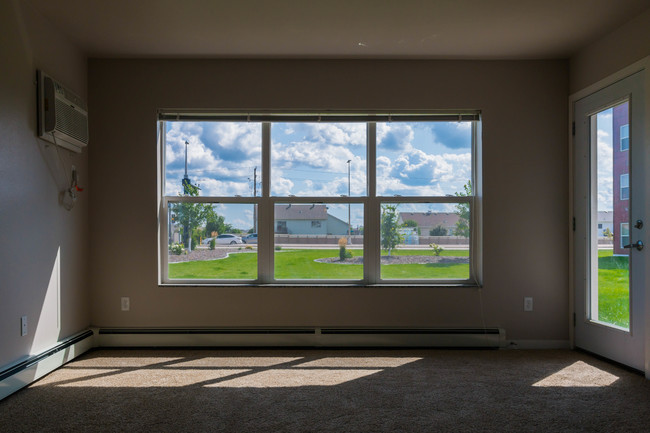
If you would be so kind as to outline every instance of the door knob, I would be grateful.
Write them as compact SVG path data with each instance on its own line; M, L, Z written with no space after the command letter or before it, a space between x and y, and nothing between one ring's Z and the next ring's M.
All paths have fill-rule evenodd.
M639 251L641 251L644 247L643 241L639 240L637 242L623 246L623 248L635 248Z

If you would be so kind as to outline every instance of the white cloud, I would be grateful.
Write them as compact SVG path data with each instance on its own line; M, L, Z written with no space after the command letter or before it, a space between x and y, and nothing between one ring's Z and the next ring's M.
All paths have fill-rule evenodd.
M410 125L401 123L392 124L384 123L378 123L376 132L378 147L383 147L390 150L397 150L404 149L414 140L414 133L413 129Z
M610 134L598 129L597 158L597 172L598 170L597 186L598 210L613 210L613 149L611 143L611 139Z
M442 195L451 194L462 190L462 186L471 178L471 153L453 154L446 153L441 155L429 154L409 146L402 154L393 161L386 157L378 158L377 170L378 180L377 189L380 194L421 195Z

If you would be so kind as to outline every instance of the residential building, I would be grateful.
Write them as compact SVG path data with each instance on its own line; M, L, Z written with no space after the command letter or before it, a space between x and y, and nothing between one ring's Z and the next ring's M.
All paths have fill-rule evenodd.
M629 160L630 156L629 147L629 106L627 102L613 107L612 112L612 122L613 174L613 198L614 204L613 217L613 231L614 235L613 246L615 255L628 255L630 251L622 247L630 243L629 209L630 197L629 166Z
M431 230L439 226L445 229L446 233L446 236L453 236L455 232L457 223L459 219L459 214L448 212L400 212L399 219L399 224L404 224L405 221L410 220L415 221L415 222L420 230L420 236L428 236L430 231Z
M275 218L274 229L276 234L315 235L344 235L348 234L348 224L332 215L328 211L327 206L323 204L279 204L275 206Z

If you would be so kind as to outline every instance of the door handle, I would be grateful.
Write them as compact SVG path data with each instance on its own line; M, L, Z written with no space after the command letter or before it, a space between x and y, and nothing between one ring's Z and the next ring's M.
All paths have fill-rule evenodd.
M637 242L623 246L623 248L635 248L639 251L641 251L644 247L643 241L639 240Z

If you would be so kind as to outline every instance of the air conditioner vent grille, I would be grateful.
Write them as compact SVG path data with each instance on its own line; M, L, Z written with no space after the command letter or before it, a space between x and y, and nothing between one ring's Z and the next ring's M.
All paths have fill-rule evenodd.
M86 115L60 99L56 98L55 106L56 120L56 124L55 129L86 144L88 143L88 125Z

